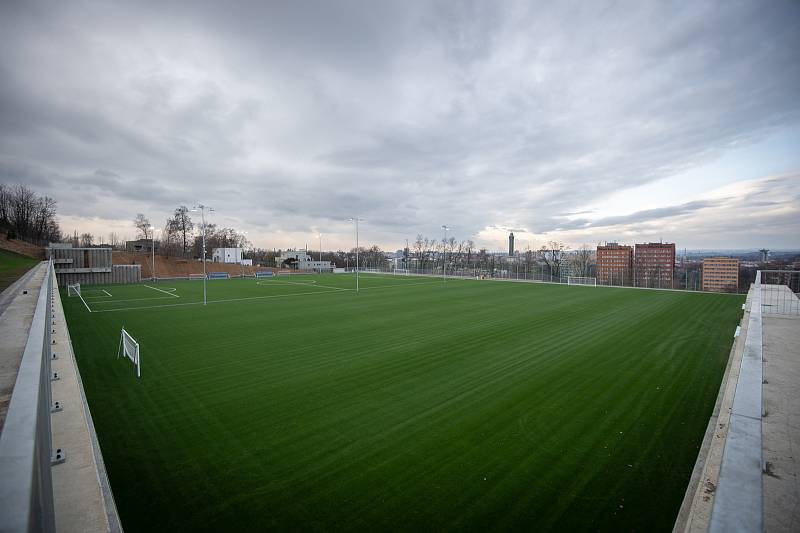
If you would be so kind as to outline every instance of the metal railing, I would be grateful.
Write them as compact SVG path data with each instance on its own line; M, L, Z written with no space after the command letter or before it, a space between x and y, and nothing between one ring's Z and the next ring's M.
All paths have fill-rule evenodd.
M59 378L51 372L52 344L51 334L54 315L54 272L52 262L48 262L36 304L34 313L0 439L0 531L26 532L31 531L55 531L55 525L51 466L64 460L63 452L52 448L51 412L59 408L52 402L51 381Z
M761 280L761 300L762 310L765 315L789 315L800 316L800 299L798 295L800 291L800 271L796 270L760 270Z

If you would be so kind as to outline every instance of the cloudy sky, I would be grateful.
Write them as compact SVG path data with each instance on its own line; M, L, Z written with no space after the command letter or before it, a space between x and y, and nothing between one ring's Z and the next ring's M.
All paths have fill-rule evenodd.
M363 218L360 241L395 250L419 233L437 237L446 223L455 237L500 250L510 228L517 234L518 247L537 247L551 238L575 245L613 240L628 242L663 239L687 248L800 248L800 1L641 2L384 1L198 2L4 2L0 3L0 182L26 184L57 199L63 230L133 236L132 218L141 211L160 226L176 205L202 202L216 208L212 222L241 229L260 248L317 247L320 231L325 249L352 247L351 215Z

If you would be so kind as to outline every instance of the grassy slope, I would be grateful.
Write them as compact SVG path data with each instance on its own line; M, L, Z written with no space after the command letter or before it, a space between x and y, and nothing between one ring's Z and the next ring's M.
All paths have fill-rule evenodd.
M742 299L737 296L485 282L451 282L371 291L331 293L290 298L88 315L78 299L65 299L72 337L125 531L229 529L394 529L451 528L669 530L681 501L723 373ZM136 334L143 348L142 381L137 383L130 365L114 359L121 324ZM226 281L210 284L210 299L253 292L253 282ZM199 297L199 282L173 283L185 299ZM363 283L373 287L386 282L372 277ZM345 276L325 283L350 283Z
M12 252L6 250L0 249L0 292L14 282L28 270L38 263L38 260Z

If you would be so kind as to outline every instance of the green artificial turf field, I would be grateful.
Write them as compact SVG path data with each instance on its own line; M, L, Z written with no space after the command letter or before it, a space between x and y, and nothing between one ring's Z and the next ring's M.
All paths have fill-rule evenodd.
M176 281L82 289L83 299L62 295L75 351L121 519L125 531L366 530L539 530L670 531L682 500L724 372L743 297L733 295L485 281L361 275L361 292L355 294L353 275L328 275L208 281L208 306L202 306L202 281ZM142 378L137 381L132 363L115 357L122 325L141 344Z
M38 260L12 252L6 250L0 249L0 292L9 286L31 268L39 262Z

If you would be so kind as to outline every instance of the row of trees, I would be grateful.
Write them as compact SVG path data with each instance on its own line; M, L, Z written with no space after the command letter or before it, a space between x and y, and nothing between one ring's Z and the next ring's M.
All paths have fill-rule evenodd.
M509 264L522 265L529 271L533 271L538 265L546 268L549 274L560 276L563 268L567 267L572 276L589 276L593 270L595 257L592 248L585 244L572 252L563 242L551 241L536 250L529 249L510 260L506 255L489 253L486 248L476 249L473 241L467 240L457 241L453 238L445 239L431 239L422 235L418 235L410 249L404 251L408 263L421 270L446 267L447 271L457 271L467 269L478 269L488 271L507 269Z
M178 206L166 221L160 239L155 239L159 244L159 254L168 256L197 257L202 257L202 245L203 229L202 224L197 224L191 219L190 210L187 206ZM205 223L206 254L215 248L235 247L246 248L251 245L244 234L232 228L226 227L220 227L212 223ZM138 213L133 221L138 239L154 239L155 228L144 214Z
M17 237L32 241L38 244L44 244L49 241L58 242L62 237L60 228L56 220L56 201L47 196L40 196L25 185L8 185L0 183L0 225L7 233L10 238Z

